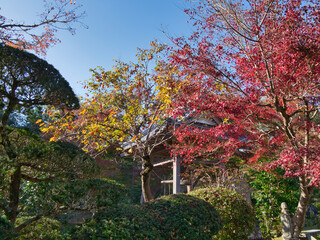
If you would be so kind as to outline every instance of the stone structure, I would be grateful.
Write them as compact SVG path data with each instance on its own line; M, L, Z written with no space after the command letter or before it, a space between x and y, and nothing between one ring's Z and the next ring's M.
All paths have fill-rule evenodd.
M281 222L282 226L283 240L292 240L293 238L293 230L294 232L293 225L293 218L291 214L289 213L287 205L284 201L281 205L281 216L280 214Z

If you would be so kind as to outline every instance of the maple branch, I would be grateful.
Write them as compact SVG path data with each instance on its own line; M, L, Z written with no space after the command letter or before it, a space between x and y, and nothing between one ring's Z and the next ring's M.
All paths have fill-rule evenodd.
M299 113L303 113L304 111L299 109L295 111L289 115L288 114L289 118L291 118L297 114Z
M154 148L160 145L161 145L166 142L174 136L172 134L168 134L170 135L168 136L167 137L165 133L161 140L157 139L155 142L157 143L155 144L153 144L150 150L150 152L152 152Z
M220 9L224 9L223 8L222 4L220 6L216 3L212 3L212 6L213 8L223 20L230 29L231 27L231 31L236 33L240 36L249 41L255 42L259 42L259 40L254 39L247 36L243 34L235 28L232 25L229 20L226 16L229 14L237 19L237 15L233 15L230 11L234 11L232 7L229 7L229 9L225 9L225 10L227 13L228 14L223 13ZM219 2L227 5L229 4L225 1L221 1ZM244 26L246 25L244 24L243 24ZM213 2L212 0L211 2Z
M261 27L265 20L271 8L271 7L275 1L276 0L274 0L270 1L270 2L264 15L261 21L258 25L259 29Z
M29 24L31 25L23 24L1 24L0 27L1 28L5 29L10 28L20 28L22 32L23 31L27 32L28 30L42 26L42 25L46 25L50 23L58 23L58 22L57 20L51 19L53 20L48 20L41 22L37 24ZM66 23L66 21L61 22L60 20L59 22L63 23Z
M274 83L273 82L271 79L271 74L269 69L269 65L268 65L264 50L261 44L262 43L259 43L259 47L263 60L266 70L268 80L270 84L270 89L272 94L275 95Z
M313 110L314 112L315 113L311 116L310 117L311 120L313 120L316 116L318 113L318 109ZM310 111L310 113L311 113L311 112Z
M210 75L215 79L216 79L218 83L220 83L237 91L242 93L243 95L247 96L247 93L243 91L241 87L233 80L228 76L220 69L216 67L214 68L224 77L232 83L230 85L227 81L223 81L217 77Z
M279 129L283 132L285 133L285 129L278 123L272 120L259 117L257 113L256 116L257 120L262 121L266 123L269 123Z

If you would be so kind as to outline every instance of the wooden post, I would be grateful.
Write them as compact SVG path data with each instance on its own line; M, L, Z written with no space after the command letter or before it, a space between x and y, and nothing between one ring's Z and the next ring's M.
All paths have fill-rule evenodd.
M180 192L180 158L176 157L174 157L173 168L173 194L181 193Z

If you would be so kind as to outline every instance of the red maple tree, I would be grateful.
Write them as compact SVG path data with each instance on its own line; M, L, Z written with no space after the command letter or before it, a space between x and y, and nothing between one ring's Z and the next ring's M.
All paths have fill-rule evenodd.
M191 37L175 39L176 47L170 59L179 69L181 78L187 79L180 96L175 100L175 115L188 114L219 118L224 122L214 128L203 130L190 126L182 127L176 132L180 147L175 148L176 153L193 158L200 156L216 155L224 162L237 151L250 151L253 156L250 161L255 162L263 156L268 156L271 161L265 164L266 168L280 167L286 170L285 177L299 177L301 196L293 220L294 229L292 233L293 239L297 239L304 225L306 210L313 191L320 183L319 118L320 80L320 1L278 0L250 0L246 1L207 0L199 2L194 8L187 10L197 29Z

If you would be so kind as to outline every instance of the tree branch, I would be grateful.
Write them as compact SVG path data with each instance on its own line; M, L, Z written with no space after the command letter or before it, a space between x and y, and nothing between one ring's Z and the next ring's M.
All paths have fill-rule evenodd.
M15 231L13 232L17 232L16 233L20 231L27 226L32 223L40 219L41 217L42 219L42 215L38 215L28 220L21 224L13 230Z
M42 179L30 177L30 176L23 174L21 174L21 177L26 180L33 182L46 182L54 179L54 177L50 177Z

